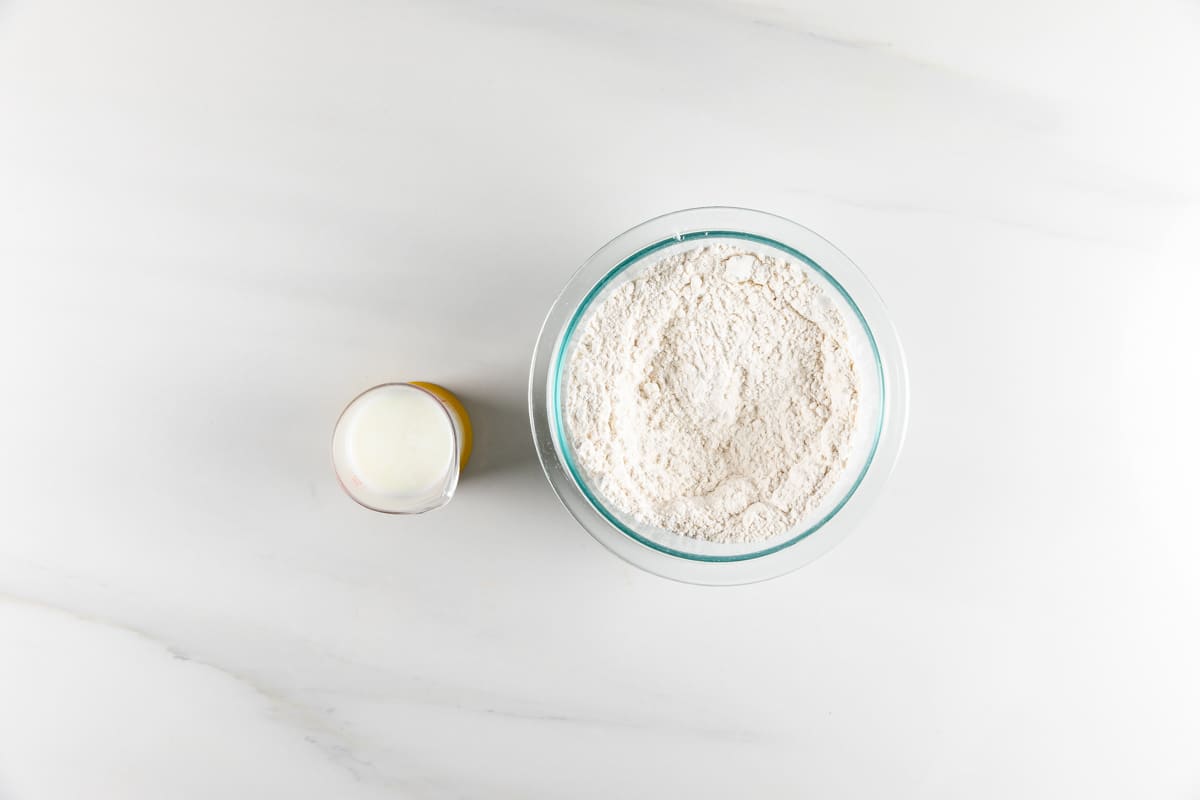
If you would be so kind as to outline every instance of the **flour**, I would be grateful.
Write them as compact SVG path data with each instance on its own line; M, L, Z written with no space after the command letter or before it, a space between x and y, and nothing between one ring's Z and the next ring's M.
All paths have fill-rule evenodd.
M587 319L569 363L565 399L566 424L576 457L606 504L639 520L684 535L720 542L760 541L788 530L814 510L845 468L858 407L858 379L848 346L845 322L828 298L797 264L726 245L712 245L667 257L615 290Z

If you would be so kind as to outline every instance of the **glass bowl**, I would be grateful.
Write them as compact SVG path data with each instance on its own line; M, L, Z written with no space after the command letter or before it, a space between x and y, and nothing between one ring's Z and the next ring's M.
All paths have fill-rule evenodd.
M631 564L660 576L691 583L721 585L748 583L776 577L810 562L843 540L880 492L899 455L907 422L908 390L906 369L900 341L881 300L863 273L838 249L811 230L779 216L742 208L710 207L678 211L649 220L615 237L587 260L572 277L548 313L533 354L529 391L531 425L538 455L549 482L566 508L597 541ZM685 536L639 522L608 504L575 461L561 410L566 373L576 334L588 317L619 286L667 256L703 245L725 242L773 255L801 266L839 310L846 323L860 382L858 418L847 467L820 504L795 527L762 542L720 543Z

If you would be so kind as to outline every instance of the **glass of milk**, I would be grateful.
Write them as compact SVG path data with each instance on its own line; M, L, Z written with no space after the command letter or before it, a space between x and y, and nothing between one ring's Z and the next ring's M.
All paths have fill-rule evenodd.
M335 472L342 486L352 499L371 510L396 514L419 514L439 507L451 500L471 450L471 427L465 408L451 392L435 384L413 382L385 384L371 388L354 399L341 414L335 427L332 445L332 455Z

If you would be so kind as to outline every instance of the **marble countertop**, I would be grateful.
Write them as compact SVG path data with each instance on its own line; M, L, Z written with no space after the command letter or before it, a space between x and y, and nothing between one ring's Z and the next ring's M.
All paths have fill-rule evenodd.
M0 320L4 381L0 412L0 799L317 798L1194 798L1200 790L1200 530L1195 509L1200 267L1200 7L1193 0L850 3L457 1L165 3L13 0L0 6ZM764 208L802 222L838 244L867 272L890 307L908 352L912 391L910 437L889 488L857 533L823 559L787 577L751 587L706 590L642 574L601 549L560 507L536 463L525 408L526 369L542 317L573 269L614 234L664 211L715 203ZM343 496L329 469L328 438L337 412L358 390L389 379L436 380L461 392L478 425L477 456L451 505L426 517L398 519L366 512Z

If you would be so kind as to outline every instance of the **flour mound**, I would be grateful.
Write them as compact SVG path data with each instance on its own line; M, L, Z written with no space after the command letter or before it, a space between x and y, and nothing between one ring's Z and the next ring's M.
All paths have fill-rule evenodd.
M726 245L712 245L669 256L619 287L587 318L569 362L565 400L566 426L577 460L606 504L643 522L688 536L719 542L759 542L792 528L814 510L845 469L858 407L859 382L849 350L845 321L819 287L794 263Z

